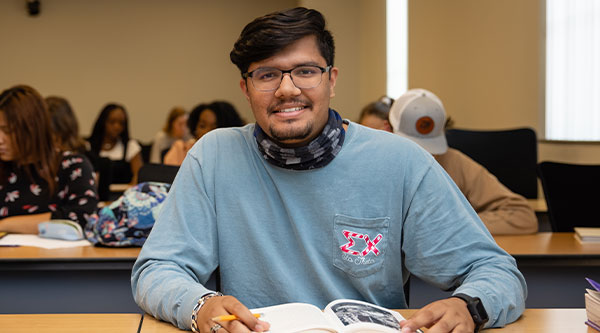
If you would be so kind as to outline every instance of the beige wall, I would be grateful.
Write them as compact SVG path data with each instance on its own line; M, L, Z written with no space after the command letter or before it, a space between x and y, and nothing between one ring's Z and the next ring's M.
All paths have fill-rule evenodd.
M526 126L534 128L539 138L543 138L544 84L544 0L409 0L409 88L428 88L442 99L449 115L454 119L456 127L478 129L499 129ZM600 144L573 144L540 142L538 159L575 163L600 163Z
M0 55L0 89L21 83L32 85L44 95L60 95L69 99L80 121L82 134L88 135L98 113L105 103L113 101L124 104L130 115L132 136L148 142L161 127L170 108L178 104L190 109L198 103L219 99L231 100L247 121L254 121L252 113L239 88L239 73L229 60L229 52L244 25L256 17L269 12L302 4L320 9L325 13L338 45L336 64L340 69L340 78L336 98L331 102L346 118L355 119L361 107L385 92L385 22L379 19L385 12L385 0L367 1L361 0L339 1L253 0L202 1L196 0L86 0L61 0L43 1L40 17L27 17L23 0L0 1L0 39L2 43ZM377 61L372 69L367 70L359 63Z
M174 104L190 108L199 103L219 99L230 100L248 121L254 121L251 112L239 89L239 72L228 60L229 52L242 27L254 17L279 9L301 5L318 9L324 13L336 42L336 65L341 70L332 104L344 117L356 120L361 108L385 93L386 72L385 41L385 0L228 0L224 1L176 0L62 0L42 1L42 13L38 18L27 17L22 0L0 1L0 89L19 83L31 84L45 95L55 94L67 97L73 105L79 118L83 134L88 134L100 108L108 101L124 103L130 112L132 136L148 142L162 125L167 112ZM531 126L543 137L543 0L409 0L409 86L430 89L441 97L458 127L489 129ZM600 164L600 146L596 144L574 144L540 143L539 159Z
M239 89L239 73L229 60L229 53L243 26L255 17L278 9L296 6L296 0L265 0L255 1L237 0L219 1L177 0L170 1L158 0L63 0L41 1L42 7L41 16L32 18L26 15L24 0L0 1L0 87L5 88L18 83L25 83L33 86L44 95L57 94L70 100L79 118L83 134L88 134L99 111L106 102L115 101L125 105L130 114L132 136L145 141L150 140L161 127L171 106L181 105L188 109L199 103L219 99L230 100L248 121L253 121L250 110Z

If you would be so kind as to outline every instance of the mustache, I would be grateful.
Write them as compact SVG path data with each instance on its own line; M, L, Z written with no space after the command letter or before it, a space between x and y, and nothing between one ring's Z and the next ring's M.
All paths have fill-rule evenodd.
M282 106L291 104L294 105L302 105L306 107L312 107L312 103L309 101L304 99L298 98L293 98L295 99L281 100L280 100L273 104L268 107L267 110L268 114L270 114L274 112Z

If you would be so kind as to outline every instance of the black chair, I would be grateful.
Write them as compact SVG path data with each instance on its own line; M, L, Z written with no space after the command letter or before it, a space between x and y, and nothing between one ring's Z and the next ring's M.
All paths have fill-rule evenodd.
M538 165L537 171L541 181L545 198L547 204L550 223L553 232L573 232L575 227L600 227L600 217L596 205L600 205L600 165L581 165L552 162L543 162Z
M95 170L98 176L98 193L100 201L108 201L112 199L110 189L110 185L113 181L113 173L112 162L110 159L103 157L97 157L94 162L95 166Z
M151 142L147 144L140 143L141 149L141 156L144 164L149 163L150 163L150 160L151 150L153 142Z
M138 183L146 182L151 181L167 183L172 184L179 169L179 166L166 165L162 164L144 164L140 169L138 173Z
M525 197L533 199L538 197L538 188L536 171L537 163L537 141L535 131L530 128L520 128L516 129L488 131L457 129L450 129L446 131L446 136L449 146L464 153L483 166L490 172L497 177L499 181L512 191Z

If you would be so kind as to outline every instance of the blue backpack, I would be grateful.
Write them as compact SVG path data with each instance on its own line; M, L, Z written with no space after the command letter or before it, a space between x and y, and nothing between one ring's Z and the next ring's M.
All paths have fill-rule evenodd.
M85 230L86 238L95 245L100 245L114 247L142 246L149 235L161 207L166 197L171 185L166 183L152 182L144 182L126 190L118 199L107 206L100 209L89 217Z

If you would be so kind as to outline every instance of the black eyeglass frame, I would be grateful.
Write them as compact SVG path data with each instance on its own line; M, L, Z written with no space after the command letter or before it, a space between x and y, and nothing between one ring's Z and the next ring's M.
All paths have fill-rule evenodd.
M277 90L283 80L284 74L289 73L293 83L292 71L298 68L303 67L313 67L318 68L321 72L321 77L325 72L329 73L333 66L329 65L325 67L323 67L316 65L299 65L295 67L288 70L282 70L277 68L269 67L264 67L258 68L250 72L242 73L242 78L246 79L251 78L252 83L254 87L258 90L263 91L272 91ZM255 87L252 78L254 73L259 70L271 69L271 68L279 71L282 73L279 85L276 88L267 90L261 90ZM319 86L322 81L322 78L319 83L313 87L307 88L297 88L302 89L311 89Z

